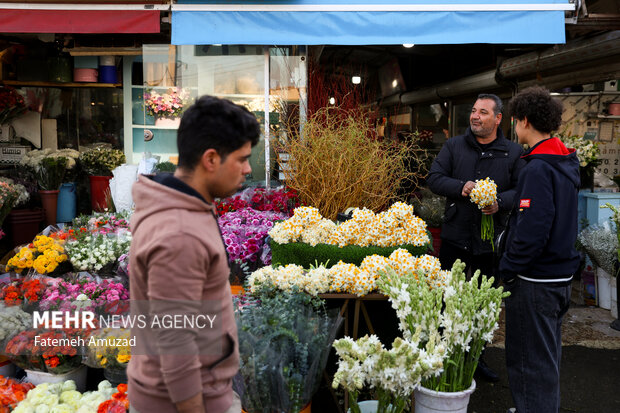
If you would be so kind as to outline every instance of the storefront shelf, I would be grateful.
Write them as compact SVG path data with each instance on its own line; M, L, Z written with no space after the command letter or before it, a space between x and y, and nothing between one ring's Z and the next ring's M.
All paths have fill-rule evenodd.
M78 82L63 83L43 81L28 81L6 80L0 80L4 85L16 86L37 87L65 88L73 87L92 88L113 88L122 87L122 83L76 83Z

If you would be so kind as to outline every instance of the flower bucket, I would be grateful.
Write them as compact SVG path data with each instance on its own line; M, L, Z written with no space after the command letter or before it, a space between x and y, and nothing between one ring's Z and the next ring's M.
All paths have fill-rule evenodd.
M232 295L240 295L244 294L244 290L243 286L239 285L232 285L230 286Z
M434 250L432 254L434 256L438 257L439 255L440 248L441 244L441 237L440 239L441 232L441 228L439 227L428 227L428 229L432 236L432 246Z
M597 266L596 273L596 297L598 306L604 309L611 310L611 278L609 274L601 268Z
M299 413L311 413L311 402L303 408ZM247 412L242 409L242 412L245 413L249 413Z
M91 195L91 206L93 211L102 212L107 206L106 193L109 189L109 182L112 176L89 176Z
M76 216L76 187L75 183L63 183L60 188L59 193L57 207L57 214L56 218L57 222L71 222Z
M126 370L125 368L104 368L103 374L106 379L111 383L113 387L115 387L122 383L127 383L128 381Z
M360 413L376 413L378 408L378 400L368 400L359 402L358 401L358 405L360 409ZM351 413L351 409L347 409L347 413Z
M32 242L32 241L39 231L40 224L43 219L43 210L39 208L34 209L13 209L8 215L5 221L5 228L10 235L12 247Z
M471 394L473 393L476 387L475 380L472 380L472 385L466 390L458 392L441 392L435 391L422 387L420 387L414 391L415 399L415 413L467 413L467 408Z
M617 288L617 277L611 277L610 281L611 297L611 311L612 317L617 319L618 317L618 308L617 297L618 293Z
M181 118L157 118L155 121L155 126L159 127L174 128L178 128L180 125Z
M59 192L59 190L39 190L39 193L44 211L45 215L45 221L46 225L53 225L57 223L56 219L57 217L57 207Z
M86 390L86 381L87 371L86 366L80 365L79 367L63 374L55 374L33 370L25 369L27 376L27 381L35 385L43 383L61 383L67 380L73 380L75 383L78 391L83 392Z
M0 376L9 377L13 377L15 373L15 367L8 358L4 356L0 356Z

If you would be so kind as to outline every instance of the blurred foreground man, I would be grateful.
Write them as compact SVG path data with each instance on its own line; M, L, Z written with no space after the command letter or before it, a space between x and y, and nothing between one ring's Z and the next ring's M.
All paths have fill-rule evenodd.
M228 261L215 214L214 199L230 196L239 190L251 170L249 162L252 147L258 142L260 130L255 117L244 108L227 101L204 95L184 112L178 133L177 142L179 157L178 168L174 174L160 174L154 177L140 176L132 191L136 207L130 223L133 237L130 255L130 287L133 313L135 307L146 308L151 317L171 315L194 316L203 315L201 327L190 326L186 320L172 328L132 328L132 334L142 343L128 366L129 392L132 412L147 413L238 413L242 410L239 399L232 389L232 380L239 368L237 333L230 290ZM212 324L205 323L204 314L211 317Z
M510 219L507 240L507 249L500 262L499 271L510 295L506 300L506 357L510 388L518 413L558 413L560 405L561 324L563 316L569 308L572 278L579 265L579 256L576 250L578 189L580 185L578 160L574 149L567 149L559 139L551 137L551 132L557 130L561 125L562 104L551 96L546 89L536 87L526 89L514 97L510 105L519 142L530 146L523 157L527 162L520 175L517 188L517 203Z

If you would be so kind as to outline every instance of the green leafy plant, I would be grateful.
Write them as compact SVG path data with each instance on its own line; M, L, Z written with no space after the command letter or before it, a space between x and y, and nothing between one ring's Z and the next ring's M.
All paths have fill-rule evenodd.
M156 164L155 167L155 172L169 172L174 173L176 170L177 166L171 162L165 161L167 162L161 162Z
M322 301L300 292L283 292L266 285L255 298L247 297L237 303L235 315L238 327L240 359L240 372L232 384L241 397L244 410L254 412L284 412L297 413L310 401L320 382L330 348L341 319L337 313L329 313L324 309Z
M82 153L79 157L79 161L86 173L95 176L112 176L112 170L126 162L125 154L120 150L102 146L97 146Z

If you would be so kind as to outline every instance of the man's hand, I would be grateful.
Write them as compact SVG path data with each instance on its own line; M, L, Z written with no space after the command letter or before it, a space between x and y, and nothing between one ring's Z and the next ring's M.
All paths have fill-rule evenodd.
M464 197L468 197L475 186L475 183L471 181L467 181L464 185L462 189L462 196Z
M180 413L205 413L205 410L203 402L203 395L201 391L194 396L189 399L183 401L176 404L177 411Z
M497 212L499 208L497 200L493 202L493 204L486 207L481 210L483 214L487 215L491 215Z

